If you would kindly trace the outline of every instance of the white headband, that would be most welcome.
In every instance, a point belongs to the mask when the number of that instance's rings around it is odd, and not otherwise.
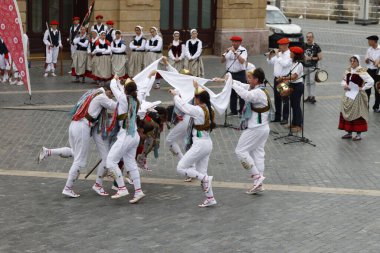
[[[98,34],[101,35],[104,33],[105,34],[107,33],[104,31],[102,31]]]
[[[175,34],[180,34],[180,32],[178,31],[174,31],[173,33],[173,37]]]
[[[143,27],[139,25],[138,25],[134,28],[139,28],[142,32],[143,28]]]
[[[197,33],[197,30],[195,29],[191,29],[190,32],[191,35],[194,31],[195,32]]]
[[[149,29],[154,29],[157,33],[158,31],[159,30],[155,27],[153,26]]]

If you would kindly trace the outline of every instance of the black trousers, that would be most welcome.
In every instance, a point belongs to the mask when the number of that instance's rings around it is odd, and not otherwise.
[[[375,102],[373,106],[373,109],[379,109],[380,99],[380,95],[378,91],[376,90],[376,86],[375,84],[380,80],[380,76],[377,75],[377,69],[368,69],[367,71],[369,74],[374,80],[374,88],[375,98]],[[371,93],[371,89],[367,89],[369,90],[365,90],[368,96],[368,101],[369,103]]]
[[[232,114],[242,113],[242,112],[245,102],[235,91],[233,88],[231,93],[230,100],[230,110]],[[246,73],[243,69],[243,71],[232,73],[231,71],[232,79],[235,80],[239,81],[243,83],[247,83],[246,77]],[[239,111],[237,108],[237,103],[239,99]]]
[[[281,115],[283,120],[288,120],[289,112],[289,97],[281,97],[279,92],[277,90],[277,85],[280,83],[276,81],[276,77],[274,80],[274,90],[275,108],[276,110],[275,115],[275,119],[276,121],[280,121],[281,119]]]
[[[303,125],[303,121],[301,105],[301,99],[304,92],[304,83],[302,82],[298,82],[300,83],[295,83],[291,84],[293,89],[293,93],[290,95],[290,99],[292,110],[292,116],[293,114],[292,121],[292,125],[299,126],[301,127]]]

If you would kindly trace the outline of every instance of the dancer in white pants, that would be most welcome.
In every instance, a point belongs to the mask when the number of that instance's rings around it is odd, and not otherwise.
[[[47,30],[46,30],[44,34],[43,41],[46,46],[46,57],[45,70],[44,77],[47,77],[49,72],[51,71],[51,76],[56,76],[55,72],[59,51],[59,49],[62,48],[61,34],[59,30],[57,29],[58,23],[56,20],[52,20],[50,24],[51,27]]]
[[[209,135],[212,130],[215,126],[214,119],[215,114],[211,107],[210,96],[206,91],[200,89],[194,80],[194,85],[196,89],[195,100],[195,105],[191,105],[183,100],[175,90],[170,90],[170,92],[174,97],[175,106],[176,106],[184,113],[191,117],[190,123],[192,139],[192,146],[183,157],[182,157],[177,166],[177,172],[182,175],[197,179],[201,181],[201,186],[206,196],[206,198],[203,203],[198,206],[201,207],[206,207],[218,204],[217,203],[214,197],[211,185],[213,177],[207,175],[208,164],[210,155],[212,150],[212,141]]]
[[[75,198],[81,196],[75,193],[72,188],[74,183],[79,176],[80,170],[86,166],[87,160],[90,136],[92,128],[96,124],[103,109],[104,108],[111,110],[115,110],[116,106],[115,102],[111,99],[113,95],[108,86],[104,88],[99,88],[92,95],[92,99],[88,107],[88,110],[79,115],[75,114],[69,128],[69,141],[74,159],[73,163],[70,169],[67,181],[62,193],[67,196]],[[92,187],[99,195],[108,195],[104,190],[102,186],[97,183]],[[98,174],[105,174],[100,169],[105,167],[103,162],[103,166],[101,163]],[[59,151],[62,153],[70,154],[66,148]]]
[[[116,74],[114,78],[111,82],[111,89],[118,102],[118,106],[114,116],[117,115],[117,120],[116,124],[119,124],[120,129],[117,135],[117,140],[112,146],[110,151],[107,157],[106,166],[109,169],[112,176],[116,181],[118,185],[118,191],[111,198],[115,199],[129,195],[129,193],[125,185],[122,173],[118,165],[119,161],[123,159],[125,167],[129,173],[131,179],[134,185],[135,191],[134,197],[128,202],[132,203],[136,203],[145,196],[141,188],[141,181],[139,172],[135,158],[136,152],[140,139],[137,129],[136,121],[139,104],[137,97],[137,86],[131,79],[123,80],[125,89],[120,83]]]
[[[244,130],[239,139],[235,152],[243,167],[250,172],[253,183],[253,187],[246,192],[248,194],[255,194],[263,190],[262,183],[265,179],[264,175],[265,161],[265,152],[264,148],[269,134],[270,129],[268,123],[268,118],[270,107],[270,101],[268,93],[262,88],[265,77],[263,69],[259,68],[252,71],[247,71],[247,79],[250,84],[244,84],[237,81],[233,81],[233,88],[241,98],[243,98],[246,102],[243,112],[241,127]]]

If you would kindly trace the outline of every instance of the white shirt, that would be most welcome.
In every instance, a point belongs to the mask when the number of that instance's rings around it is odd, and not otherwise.
[[[162,51],[163,41],[162,43],[162,38],[158,35],[156,35],[156,36],[148,40],[145,45],[145,49],[151,52],[157,52]],[[158,40],[157,46],[151,46],[149,45],[149,41],[155,42],[153,41],[155,41]]]
[[[192,105],[188,103],[186,103],[179,95],[175,95],[177,96],[174,96],[174,102],[176,107],[181,111],[187,115],[194,119],[194,125],[203,125],[205,122],[205,115],[203,109],[199,106]],[[209,134],[208,131],[200,131],[202,137],[199,137],[202,138],[209,138]],[[200,139],[197,137],[197,130],[193,128],[193,137]]]
[[[100,88],[96,91],[100,91],[103,93],[99,95],[98,95],[94,98],[92,100],[90,104],[88,109],[88,113],[92,118],[96,119],[99,115],[100,113],[103,108],[114,111],[116,107],[116,102],[106,96],[104,88]]]
[[[134,41],[132,40],[129,45],[129,46],[131,50],[140,51],[145,51],[146,39],[143,39],[140,47],[139,47],[135,45],[134,46]],[[141,32],[140,36],[135,35],[137,36],[133,39],[137,41],[140,40],[143,36],[143,35]]]
[[[112,52],[117,53],[122,53],[126,52],[126,46],[124,42],[123,44],[122,42],[121,47],[116,47],[115,48],[114,43],[117,45],[119,44],[122,39],[120,38],[121,39],[115,40],[111,43],[111,48]]]
[[[246,101],[250,102],[254,108],[263,108],[268,106],[268,101],[267,96],[263,90],[258,86],[251,90],[249,84],[242,83],[238,81],[234,80],[232,87],[240,97]],[[254,129],[263,128],[269,128],[268,119],[269,111],[261,113],[261,123],[258,123],[258,119],[259,115],[257,112],[252,111],[252,115],[248,122],[248,128],[256,128]]]
[[[201,42],[198,38],[196,39],[191,39],[186,42],[186,50],[185,55],[188,60],[192,59],[196,59],[199,58],[202,52],[202,40]],[[196,42],[198,41],[198,44],[196,53],[192,56],[191,55],[189,51],[189,44],[190,42],[193,46]]]
[[[288,50],[284,52],[285,53],[280,52],[275,56],[270,59],[271,60],[267,59],[267,62],[274,65],[274,77],[287,76],[291,70],[292,60],[290,57],[290,52],[289,48]]]
[[[302,63],[296,62],[291,65],[291,74],[294,75],[292,74],[297,74],[297,78],[298,77],[296,80],[292,80],[291,83],[296,83],[303,82],[303,77],[302,79],[303,73],[303,67]]]
[[[75,45],[80,45],[82,47],[87,48],[89,43],[88,39],[86,39],[84,43],[83,43],[79,41],[85,38],[87,38],[87,34],[85,34],[81,37],[78,37],[80,36],[74,38],[73,43]]]
[[[361,71],[359,75],[363,79],[364,83],[364,86],[361,88],[364,90],[371,89],[374,84],[374,79],[366,72]],[[358,70],[362,68],[363,67],[359,66],[358,67],[354,69],[355,68],[350,68],[350,73],[352,74],[356,74]],[[344,75],[343,79],[341,82],[341,86],[345,86],[347,84],[346,80],[346,76],[348,72],[345,72]]]
[[[111,46],[107,46],[109,47],[107,49],[103,48],[100,48],[98,44],[93,52],[93,54],[100,53],[104,54],[102,55],[107,55],[111,54]],[[101,44],[104,45],[105,44],[105,40],[103,40],[99,38],[98,40],[100,45]]]
[[[236,72],[245,71],[246,69],[246,61],[248,56],[247,51],[244,47],[240,46],[239,47],[236,51],[236,55],[230,50],[226,53],[225,57],[226,61],[226,71],[229,67],[229,72],[236,73]],[[244,59],[244,62],[242,63],[241,64],[237,58],[240,54],[240,57]]]
[[[365,57],[366,60],[367,58],[374,61],[374,62],[380,58],[380,47],[378,44],[377,47],[374,49],[373,47],[369,47],[367,50]],[[370,69],[377,69],[377,68],[371,60],[368,65],[367,63],[367,67]]]

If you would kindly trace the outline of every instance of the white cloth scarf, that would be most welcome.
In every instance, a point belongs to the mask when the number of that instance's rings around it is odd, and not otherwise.
[[[157,70],[159,62],[161,61],[162,57],[152,63],[134,77],[133,79],[137,85],[138,93],[142,94],[141,96],[145,99],[146,96],[150,96],[150,90],[152,89],[153,83],[152,81],[151,83],[149,78],[148,78],[152,71]]]
[[[193,84],[193,80],[197,81],[200,87],[201,87],[208,92],[210,96],[210,100],[212,104],[215,109],[220,115],[224,113],[227,108],[229,104],[232,87],[232,77],[228,72],[228,79],[223,89],[219,94],[216,94],[204,85],[211,80],[172,72],[162,71],[164,70],[158,70],[158,73],[173,87],[178,91],[184,101],[189,102],[194,96],[195,90]]]

